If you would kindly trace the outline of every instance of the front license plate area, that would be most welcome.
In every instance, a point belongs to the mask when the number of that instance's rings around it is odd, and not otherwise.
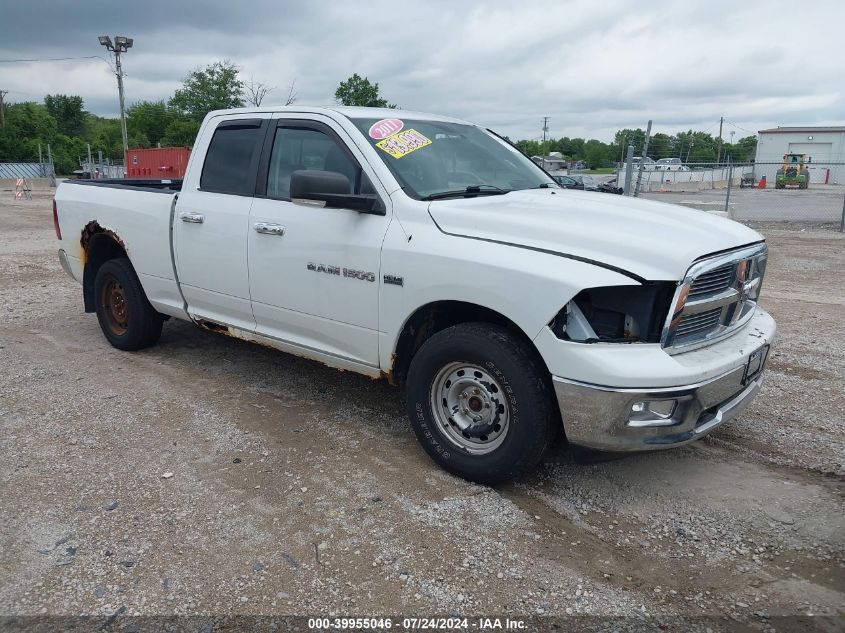
[[[769,350],[769,345],[766,345],[752,353],[746,365],[745,376],[743,380],[743,385],[744,385],[753,380],[762,372]]]

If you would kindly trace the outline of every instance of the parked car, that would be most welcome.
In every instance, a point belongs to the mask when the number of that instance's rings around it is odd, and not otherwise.
[[[634,156],[632,160],[632,166],[633,170],[638,170],[642,161],[643,165],[643,171],[652,171],[656,169],[656,164],[654,160],[648,157],[646,157],[643,161],[642,157],[638,157]],[[624,170],[627,166],[627,163],[622,165]]]
[[[576,182],[576,186],[574,188],[590,191],[598,191],[598,184],[595,179],[591,176],[587,175],[571,175],[570,177]]]
[[[657,161],[654,166],[654,170],[673,171],[690,171],[689,167],[684,166],[680,158],[664,158]]]
[[[642,451],[679,446],[704,436],[739,413],[761,388],[765,360],[777,329],[772,317],[758,306],[768,249],[762,236],[748,227],[708,213],[642,199],[610,199],[550,187],[550,177],[503,138],[473,124],[450,118],[391,109],[291,107],[238,109],[210,112],[202,123],[183,180],[66,180],[56,190],[53,208],[59,260],[65,271],[81,284],[85,312],[95,312],[106,340],[117,349],[132,351],[155,345],[169,317],[405,387],[410,426],[431,458],[449,472],[483,483],[502,482],[534,468],[559,434],[571,444],[612,451]],[[331,449],[314,432],[312,449]],[[76,337],[74,347],[94,344]]]
[[[574,189],[581,188],[578,182],[575,178],[567,175],[556,175],[552,177],[561,187],[569,189]]]

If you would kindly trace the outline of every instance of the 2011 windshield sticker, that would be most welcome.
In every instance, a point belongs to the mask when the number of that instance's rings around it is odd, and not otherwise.
[[[404,128],[404,123],[401,119],[392,118],[390,119],[382,119],[372,124],[368,133],[370,137],[376,140],[382,140],[400,131]]]
[[[386,152],[398,160],[414,151],[432,144],[432,141],[414,129],[408,129],[392,135],[374,144],[380,149]]]

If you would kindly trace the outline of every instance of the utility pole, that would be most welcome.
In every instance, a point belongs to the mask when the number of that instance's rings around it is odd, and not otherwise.
[[[716,162],[718,165],[720,161],[722,142],[722,134],[724,118],[720,117],[719,131],[718,144]]]
[[[124,154],[124,160],[128,150],[128,139],[125,112],[125,105],[123,79],[123,75],[120,54],[126,52],[133,46],[134,40],[123,36],[115,36],[114,43],[109,36],[99,36],[97,41],[109,51],[114,53],[119,95],[121,126]]]
[[[5,127],[5,109],[4,98],[8,91],[0,90],[0,127]]]
[[[125,111],[125,102],[123,80],[123,76],[119,50],[117,48],[114,52],[115,56],[117,81],[118,83],[121,126],[124,155],[125,156],[128,151],[128,138]]]
[[[546,142],[548,130],[548,121],[550,117],[546,116],[543,119],[543,126],[542,130],[543,132],[542,157],[543,169],[545,169],[546,147]]]

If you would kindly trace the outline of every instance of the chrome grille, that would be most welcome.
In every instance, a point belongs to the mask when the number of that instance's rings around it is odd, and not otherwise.
[[[753,314],[762,283],[767,256],[767,246],[762,243],[756,245],[702,259],[691,266],[678,288],[664,328],[661,342],[670,354],[709,344],[729,334],[746,323]]]
[[[690,288],[689,298],[694,298],[722,291],[730,287],[733,280],[736,267],[736,262],[732,262],[701,274],[694,281]]]
[[[682,317],[675,332],[675,344],[679,342],[685,337],[692,336],[702,332],[708,331],[720,323],[723,308],[719,307],[700,313],[687,315]]]

